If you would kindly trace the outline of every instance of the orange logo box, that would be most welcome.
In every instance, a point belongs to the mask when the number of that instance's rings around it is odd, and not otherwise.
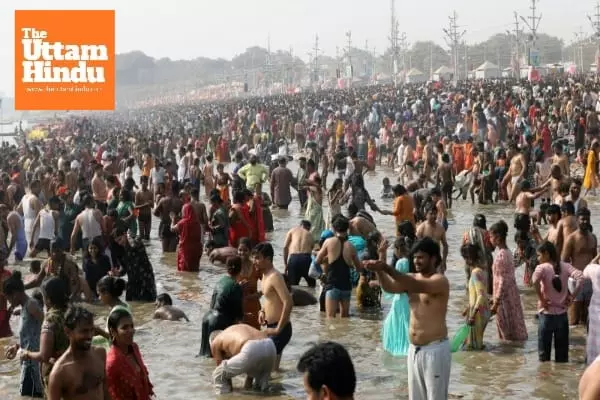
[[[115,10],[15,10],[15,110],[115,110]]]

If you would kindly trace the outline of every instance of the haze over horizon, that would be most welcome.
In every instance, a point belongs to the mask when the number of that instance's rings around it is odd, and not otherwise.
[[[342,49],[346,44],[345,32],[352,31],[353,47],[364,48],[367,40],[370,49],[381,55],[390,45],[390,0],[363,1],[359,0],[305,0],[296,2],[269,0],[221,0],[207,5],[205,1],[175,0],[169,3],[154,1],[131,0],[118,2],[114,0],[98,1],[55,0],[51,3],[39,0],[2,0],[0,4],[0,36],[5,38],[5,45],[0,47],[0,96],[12,98],[14,91],[14,10],[19,9],[116,9],[116,52],[123,53],[138,50],[154,58],[189,59],[200,57],[229,59],[253,46],[267,47],[269,37],[272,51],[293,49],[293,53],[306,61],[314,43],[315,34],[319,34],[319,45],[322,54],[334,56],[338,45]],[[449,25],[448,17],[455,10],[458,16],[458,24],[466,33],[463,39],[469,44],[482,42],[491,36],[514,28],[513,11],[523,16],[529,15],[531,2],[527,0],[506,0],[500,4],[491,2],[483,9],[481,2],[473,0],[432,1],[411,3],[403,0],[395,0],[400,32],[406,32],[408,43],[431,40],[446,47],[442,29]],[[538,0],[537,8],[542,17],[538,32],[560,37],[567,45],[574,39],[574,33],[580,31],[592,36],[593,30],[587,16],[595,13],[596,0],[581,0],[567,3],[559,0]]]

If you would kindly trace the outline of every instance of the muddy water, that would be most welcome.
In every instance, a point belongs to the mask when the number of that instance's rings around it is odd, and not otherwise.
[[[153,304],[133,304],[137,327],[136,340],[139,344],[158,398],[172,400],[198,398],[206,399],[215,398],[210,382],[211,373],[214,366],[211,360],[195,358],[200,346],[201,320],[209,305],[212,289],[222,270],[202,259],[202,271],[196,274],[176,272],[174,255],[163,256],[156,233],[157,221],[154,221],[154,230],[148,251],[153,263],[160,292],[169,292],[176,303],[190,316],[191,323],[152,321]],[[547,399],[552,400],[577,398],[577,382],[583,370],[585,340],[584,331],[578,328],[571,331],[571,362],[567,364],[539,363],[537,357],[537,326],[534,319],[535,309],[535,296],[532,289],[521,289],[529,338],[523,346],[499,345],[495,323],[489,324],[485,337],[489,350],[484,352],[461,352],[453,355],[450,390],[452,398],[477,399]],[[294,334],[283,355],[282,364],[284,371],[273,376],[273,397],[282,399],[303,398],[302,379],[295,370],[296,361],[310,343],[325,340],[338,341],[347,347],[354,361],[358,379],[357,399],[407,399],[406,366],[404,358],[395,358],[382,351],[380,343],[381,320],[387,309],[378,314],[362,314],[354,310],[350,319],[327,321],[314,306],[294,309],[292,315]],[[489,225],[503,217],[512,227],[512,210],[503,206],[492,205],[482,206],[459,200],[450,213],[448,276],[451,283],[451,292],[448,319],[450,336],[461,322],[460,314],[466,300],[464,269],[458,252],[463,232],[470,226],[474,213],[485,213]],[[296,225],[300,219],[298,203],[296,199],[288,211],[274,211],[275,232],[268,236],[275,248],[277,268],[281,270],[283,236],[290,227]],[[0,356],[0,399],[12,400],[18,398],[19,362],[4,360],[3,350]],[[383,168],[366,176],[366,184],[374,198],[378,197],[382,178],[396,176],[390,169]],[[388,237],[394,234],[392,217],[374,214],[378,226]],[[391,200],[376,200],[382,209],[391,209]],[[100,317],[106,316],[108,309],[93,307]],[[517,271],[517,280],[521,286],[523,271],[521,267]],[[18,318],[12,318],[13,331],[17,332]],[[249,399],[260,398],[248,393],[244,397]],[[3,340],[0,344],[1,349],[9,341]],[[242,383],[239,379],[233,383],[239,387]],[[293,162],[290,167],[294,172],[297,167]],[[599,221],[595,218],[593,222],[596,227]]]

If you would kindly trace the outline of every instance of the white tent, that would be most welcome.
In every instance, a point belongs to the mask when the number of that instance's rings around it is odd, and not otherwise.
[[[475,71],[475,79],[490,79],[497,78],[501,77],[501,72],[499,67],[488,61],[486,61],[478,67]]]
[[[433,80],[435,81],[439,81],[443,80],[446,81],[450,81],[452,78],[453,74],[453,70],[444,65],[443,65],[435,71],[433,75]]]
[[[412,83],[425,82],[427,79],[424,73],[419,70],[415,68],[410,69],[406,74],[406,83]]]

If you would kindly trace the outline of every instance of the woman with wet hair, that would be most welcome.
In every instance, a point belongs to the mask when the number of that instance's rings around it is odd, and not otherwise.
[[[132,315],[129,310],[122,306],[118,306],[110,312],[107,324],[111,341],[111,346],[106,355],[106,379],[109,395],[112,400],[148,400],[154,395],[152,382],[150,382],[148,370],[145,365],[138,346],[134,340],[135,328]]]
[[[520,296],[516,281],[513,257],[507,247],[506,240],[508,233],[508,225],[502,220],[490,226],[490,234],[491,242],[497,250],[494,259],[492,267],[493,275],[493,297],[491,309],[491,313],[496,315],[496,322],[499,338],[508,341],[525,341],[528,337],[523,314],[523,310]]]

